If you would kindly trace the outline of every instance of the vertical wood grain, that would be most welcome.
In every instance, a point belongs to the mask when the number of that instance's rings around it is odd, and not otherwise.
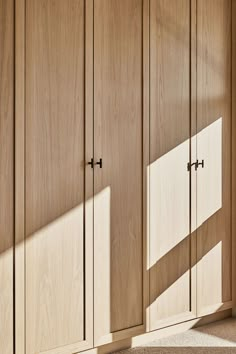
[[[14,1],[0,0],[0,74],[0,145],[0,196],[1,200],[0,217],[0,315],[0,352],[6,354],[13,354],[13,254],[14,232],[14,205],[13,207],[14,181],[13,173],[14,169]]]
[[[84,1],[56,1],[34,0],[26,2],[26,120],[26,182],[27,186],[26,199],[26,234],[30,235],[65,213],[83,201],[84,157],[84,26]]]
[[[236,64],[235,66],[236,60],[236,1],[232,0],[232,285],[233,295],[234,317],[236,314],[236,256],[235,252],[236,246]]]
[[[175,323],[193,316],[191,302],[191,258],[190,213],[190,177],[187,168],[187,164],[190,160],[190,131],[191,103],[190,99],[191,41],[191,2],[187,0],[176,1],[150,0],[150,7],[150,142],[150,329],[154,329]]]
[[[31,354],[38,352],[64,352],[67,345],[73,352],[80,349],[74,343],[84,343],[87,337],[91,340],[91,316],[86,318],[88,303],[91,307],[92,249],[91,226],[89,235],[85,238],[85,226],[92,209],[91,200],[85,203],[84,197],[92,193],[85,186],[85,104],[88,104],[85,97],[85,41],[85,7],[91,11],[91,2],[79,1],[56,1],[34,0],[26,2],[26,59],[26,66],[25,145],[25,247],[26,353]],[[85,289],[85,278],[87,269],[91,278],[86,280],[90,286]],[[90,259],[85,256],[85,247],[89,247]],[[87,289],[90,290],[88,299],[85,298]],[[87,211],[85,220],[85,207]]]
[[[231,279],[232,271],[232,260],[231,249],[232,245],[231,224],[231,117],[231,101],[232,97],[231,84],[232,76],[231,39],[232,32],[231,23],[231,0],[198,0],[197,5],[197,125],[197,156],[199,160],[205,159],[205,169],[199,168],[197,178],[197,255],[198,263],[197,267],[198,313],[200,315],[219,310],[224,305],[232,300],[232,283]],[[217,142],[215,139],[217,134],[219,135]]]
[[[15,350],[17,354],[25,354],[25,245],[24,241],[25,231],[25,218],[24,198],[25,186],[24,179],[25,175],[24,167],[25,161],[24,157],[25,121],[25,0],[16,0],[15,3]]]
[[[85,8],[86,13],[85,22],[85,302],[84,306],[85,316],[85,343],[89,348],[94,346],[94,287],[94,271],[94,248],[93,239],[94,235],[93,230],[93,223],[94,219],[93,211],[94,175],[93,171],[88,163],[94,156],[94,147],[93,126],[94,128],[93,115],[93,10],[94,0],[86,0],[85,3],[86,7]]]
[[[99,343],[107,335],[143,324],[143,289],[142,273],[143,265],[142,224],[143,191],[142,187],[143,159],[143,85],[142,48],[143,2],[139,0],[96,0],[94,10],[94,104],[95,144],[95,160],[103,159],[103,168],[95,167],[94,227],[95,257],[95,290],[94,294],[95,304],[95,343]]]
[[[150,102],[150,92],[149,88],[150,78],[150,69],[149,65],[150,59],[150,35],[149,31],[150,27],[150,0],[144,0],[143,3],[143,296],[144,318],[145,329],[147,333],[149,330],[149,303],[150,299],[149,276],[149,244],[150,240],[149,236],[149,192],[149,174],[150,152],[150,144],[149,146],[150,138],[150,116],[149,112]]]
[[[191,79],[191,127],[190,131],[191,135],[190,154],[191,158],[191,163],[196,162],[197,158],[197,141],[196,137],[197,127],[197,56],[196,58],[197,50],[197,0],[191,0]],[[196,168],[192,168],[189,176],[190,180],[190,189],[191,193],[190,198],[190,221],[191,241],[190,239],[191,246],[191,250],[190,254],[191,260],[191,290],[190,294],[191,300],[191,310],[196,317],[197,305],[197,293],[196,289],[197,275],[197,252],[196,233],[197,211],[197,173],[195,169]]]

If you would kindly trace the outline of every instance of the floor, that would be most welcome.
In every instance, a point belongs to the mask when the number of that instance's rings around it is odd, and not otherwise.
[[[120,352],[119,354],[209,354],[229,354],[233,353],[236,354],[236,319],[231,318],[226,320],[217,322],[181,333],[152,342],[142,347],[134,348]]]

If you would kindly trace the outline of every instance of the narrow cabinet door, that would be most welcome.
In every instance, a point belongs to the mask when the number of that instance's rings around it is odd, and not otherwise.
[[[94,139],[95,163],[103,163],[95,165],[94,176],[95,190],[94,201],[94,306],[95,344],[102,344],[116,339],[119,331],[119,338],[135,333],[143,323],[142,257],[142,210],[143,206],[142,193],[142,136],[143,126],[142,103],[142,38],[143,0],[94,0],[94,7]]]
[[[14,178],[13,179],[14,163],[14,85],[13,78],[14,69],[13,65],[14,61],[14,37],[13,33],[14,29],[14,0],[0,0],[0,71],[1,75],[0,84],[0,199],[1,203],[0,214],[0,352],[6,354],[13,354],[13,259],[14,229],[13,208],[14,210],[13,200]]]
[[[149,169],[150,187],[150,258],[149,262],[150,282],[150,329],[152,330],[194,317],[194,299],[191,295],[194,291],[195,283],[191,273],[192,254],[191,250],[192,246],[190,210],[190,173],[187,166],[190,159],[191,103],[191,80],[190,76],[191,40],[191,0],[150,0],[150,165]]]
[[[25,40],[25,91],[24,138],[20,130],[16,131],[17,142],[23,140],[24,157],[25,189],[23,204],[25,208],[24,222],[25,228],[24,278],[25,300],[25,316],[24,320],[25,332],[25,354],[48,353],[74,353],[92,346],[92,294],[92,253],[92,243],[88,244],[92,238],[85,222],[88,218],[89,212],[87,208],[89,202],[88,182],[85,186],[85,157],[86,153],[85,138],[86,124],[85,109],[85,81],[87,77],[85,73],[85,27],[90,21],[85,19],[86,15],[90,16],[90,1],[76,0],[25,0],[25,31],[22,35],[22,41]],[[17,51],[17,60],[23,54]],[[22,178],[21,174],[15,178]]]
[[[231,88],[231,38],[232,34],[231,25],[231,0],[198,0],[197,5],[197,133],[197,156],[200,164],[197,175],[197,279],[198,316],[203,315],[231,306],[232,295],[231,268],[232,264],[231,249],[232,245],[231,226],[231,99],[232,95]]]

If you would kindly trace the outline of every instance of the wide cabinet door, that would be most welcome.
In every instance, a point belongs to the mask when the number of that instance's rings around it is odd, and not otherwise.
[[[149,236],[150,240],[149,253],[150,297],[150,329],[152,330],[192,318],[195,314],[195,281],[194,272],[191,268],[194,260],[193,240],[191,234],[191,188],[190,181],[191,175],[187,167],[190,161],[191,141],[191,65],[191,0],[150,0],[150,158],[149,177],[150,201],[149,205],[150,215],[150,227]]]
[[[94,331],[95,345],[102,344],[120,338],[137,334],[143,324],[143,285],[142,281],[143,273],[143,224],[142,220],[143,204],[142,162],[143,158],[143,72],[142,68],[143,46],[143,0],[94,0],[94,7],[94,156],[96,164],[94,168],[94,293]]]
[[[232,98],[231,85],[232,70],[231,45],[232,32],[231,23],[232,18],[231,5],[231,0],[197,0],[197,7],[197,130],[197,157],[200,163],[204,162],[204,166],[200,165],[197,174],[197,288],[198,316],[203,315],[232,307],[232,264],[231,207],[231,102]]]
[[[13,263],[14,227],[14,221],[13,217],[14,213],[14,156],[14,78],[13,74],[14,70],[14,0],[1,0],[0,3],[0,89],[0,187],[0,198],[1,202],[0,215],[0,353],[9,354],[13,354],[13,345],[14,341],[13,336],[13,291],[14,287],[13,280]]]
[[[17,235],[24,227],[24,251],[20,260],[20,253],[16,249],[17,271],[16,297],[18,297],[16,311],[16,324],[17,336],[20,328],[22,332],[17,338],[17,353],[21,354],[58,353],[74,353],[92,346],[92,307],[92,221],[89,217],[92,209],[92,184],[90,189],[91,172],[88,168],[85,173],[85,157],[88,152],[85,140],[88,117],[86,108],[85,81],[88,80],[85,63],[87,56],[85,31],[89,36],[90,28],[86,28],[90,22],[86,20],[86,16],[90,16],[91,2],[80,0],[27,0],[21,3],[23,12],[18,1],[16,49],[17,63],[23,65],[16,70],[17,88],[17,101],[24,101],[24,110],[21,116],[20,110],[16,112],[16,152],[17,166],[16,171],[17,215],[22,215],[17,220]],[[19,273],[22,265],[22,258],[24,258],[23,276]],[[23,293],[25,299],[19,304],[19,298]],[[24,284],[19,285],[19,276],[23,278]],[[24,318],[21,318],[21,307],[24,307]],[[24,72],[24,77],[19,76]],[[24,337],[25,343],[21,344]]]

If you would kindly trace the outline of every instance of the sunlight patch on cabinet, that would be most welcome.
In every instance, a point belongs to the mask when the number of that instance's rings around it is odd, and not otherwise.
[[[222,206],[222,118],[220,118],[197,134],[197,153],[199,162],[204,161],[204,168],[199,167],[197,178],[197,228],[218,211]]]
[[[8,248],[1,250],[0,259],[0,295],[1,293],[0,300],[1,317],[0,326],[0,338],[1,348],[4,348],[5,353],[12,353],[11,343],[6,335],[7,331],[13,332],[13,327],[11,313],[13,306],[13,298],[8,295],[11,294],[13,285],[12,276],[13,268],[12,264],[13,252],[13,247],[8,246]]]
[[[84,205],[80,204],[79,206],[72,209],[26,239],[26,299],[32,299],[26,302],[27,317],[26,324],[26,333],[32,333],[28,337],[27,344],[28,352],[33,354],[36,350],[39,352],[77,342],[84,339],[84,327],[83,323],[84,315],[84,295],[83,286],[84,282],[83,275],[84,260],[83,236],[84,230],[83,213]],[[73,322],[74,331],[71,326],[65,327],[65,323]]]
[[[100,321],[100,326],[95,327],[95,331],[94,335],[95,341],[102,337],[106,333],[111,333],[111,315],[110,311],[111,301],[111,252],[110,218],[110,208],[111,192],[110,187],[107,187],[94,196],[94,225],[96,225],[94,240],[94,248],[96,251],[94,254],[94,264],[96,265],[94,268],[94,300],[96,304],[94,308],[94,316],[96,322]],[[102,236],[98,238],[95,236],[97,235]]]
[[[189,139],[151,164],[149,168],[150,192],[150,268],[162,257],[186,237],[189,233],[189,204],[190,192],[189,173],[187,170],[187,163],[189,160]]]
[[[204,299],[204,303],[199,303],[199,307],[204,305],[204,308],[210,307],[212,312],[216,312],[223,303],[222,288],[223,281],[222,276],[223,259],[222,254],[223,256],[222,245],[222,241],[220,241],[202,257],[199,261],[197,265],[198,271],[201,277],[201,284],[204,284],[204,286],[198,287],[198,297],[200,302]],[[210,303],[206,303],[207,299]],[[211,295],[209,298],[209,293]]]

